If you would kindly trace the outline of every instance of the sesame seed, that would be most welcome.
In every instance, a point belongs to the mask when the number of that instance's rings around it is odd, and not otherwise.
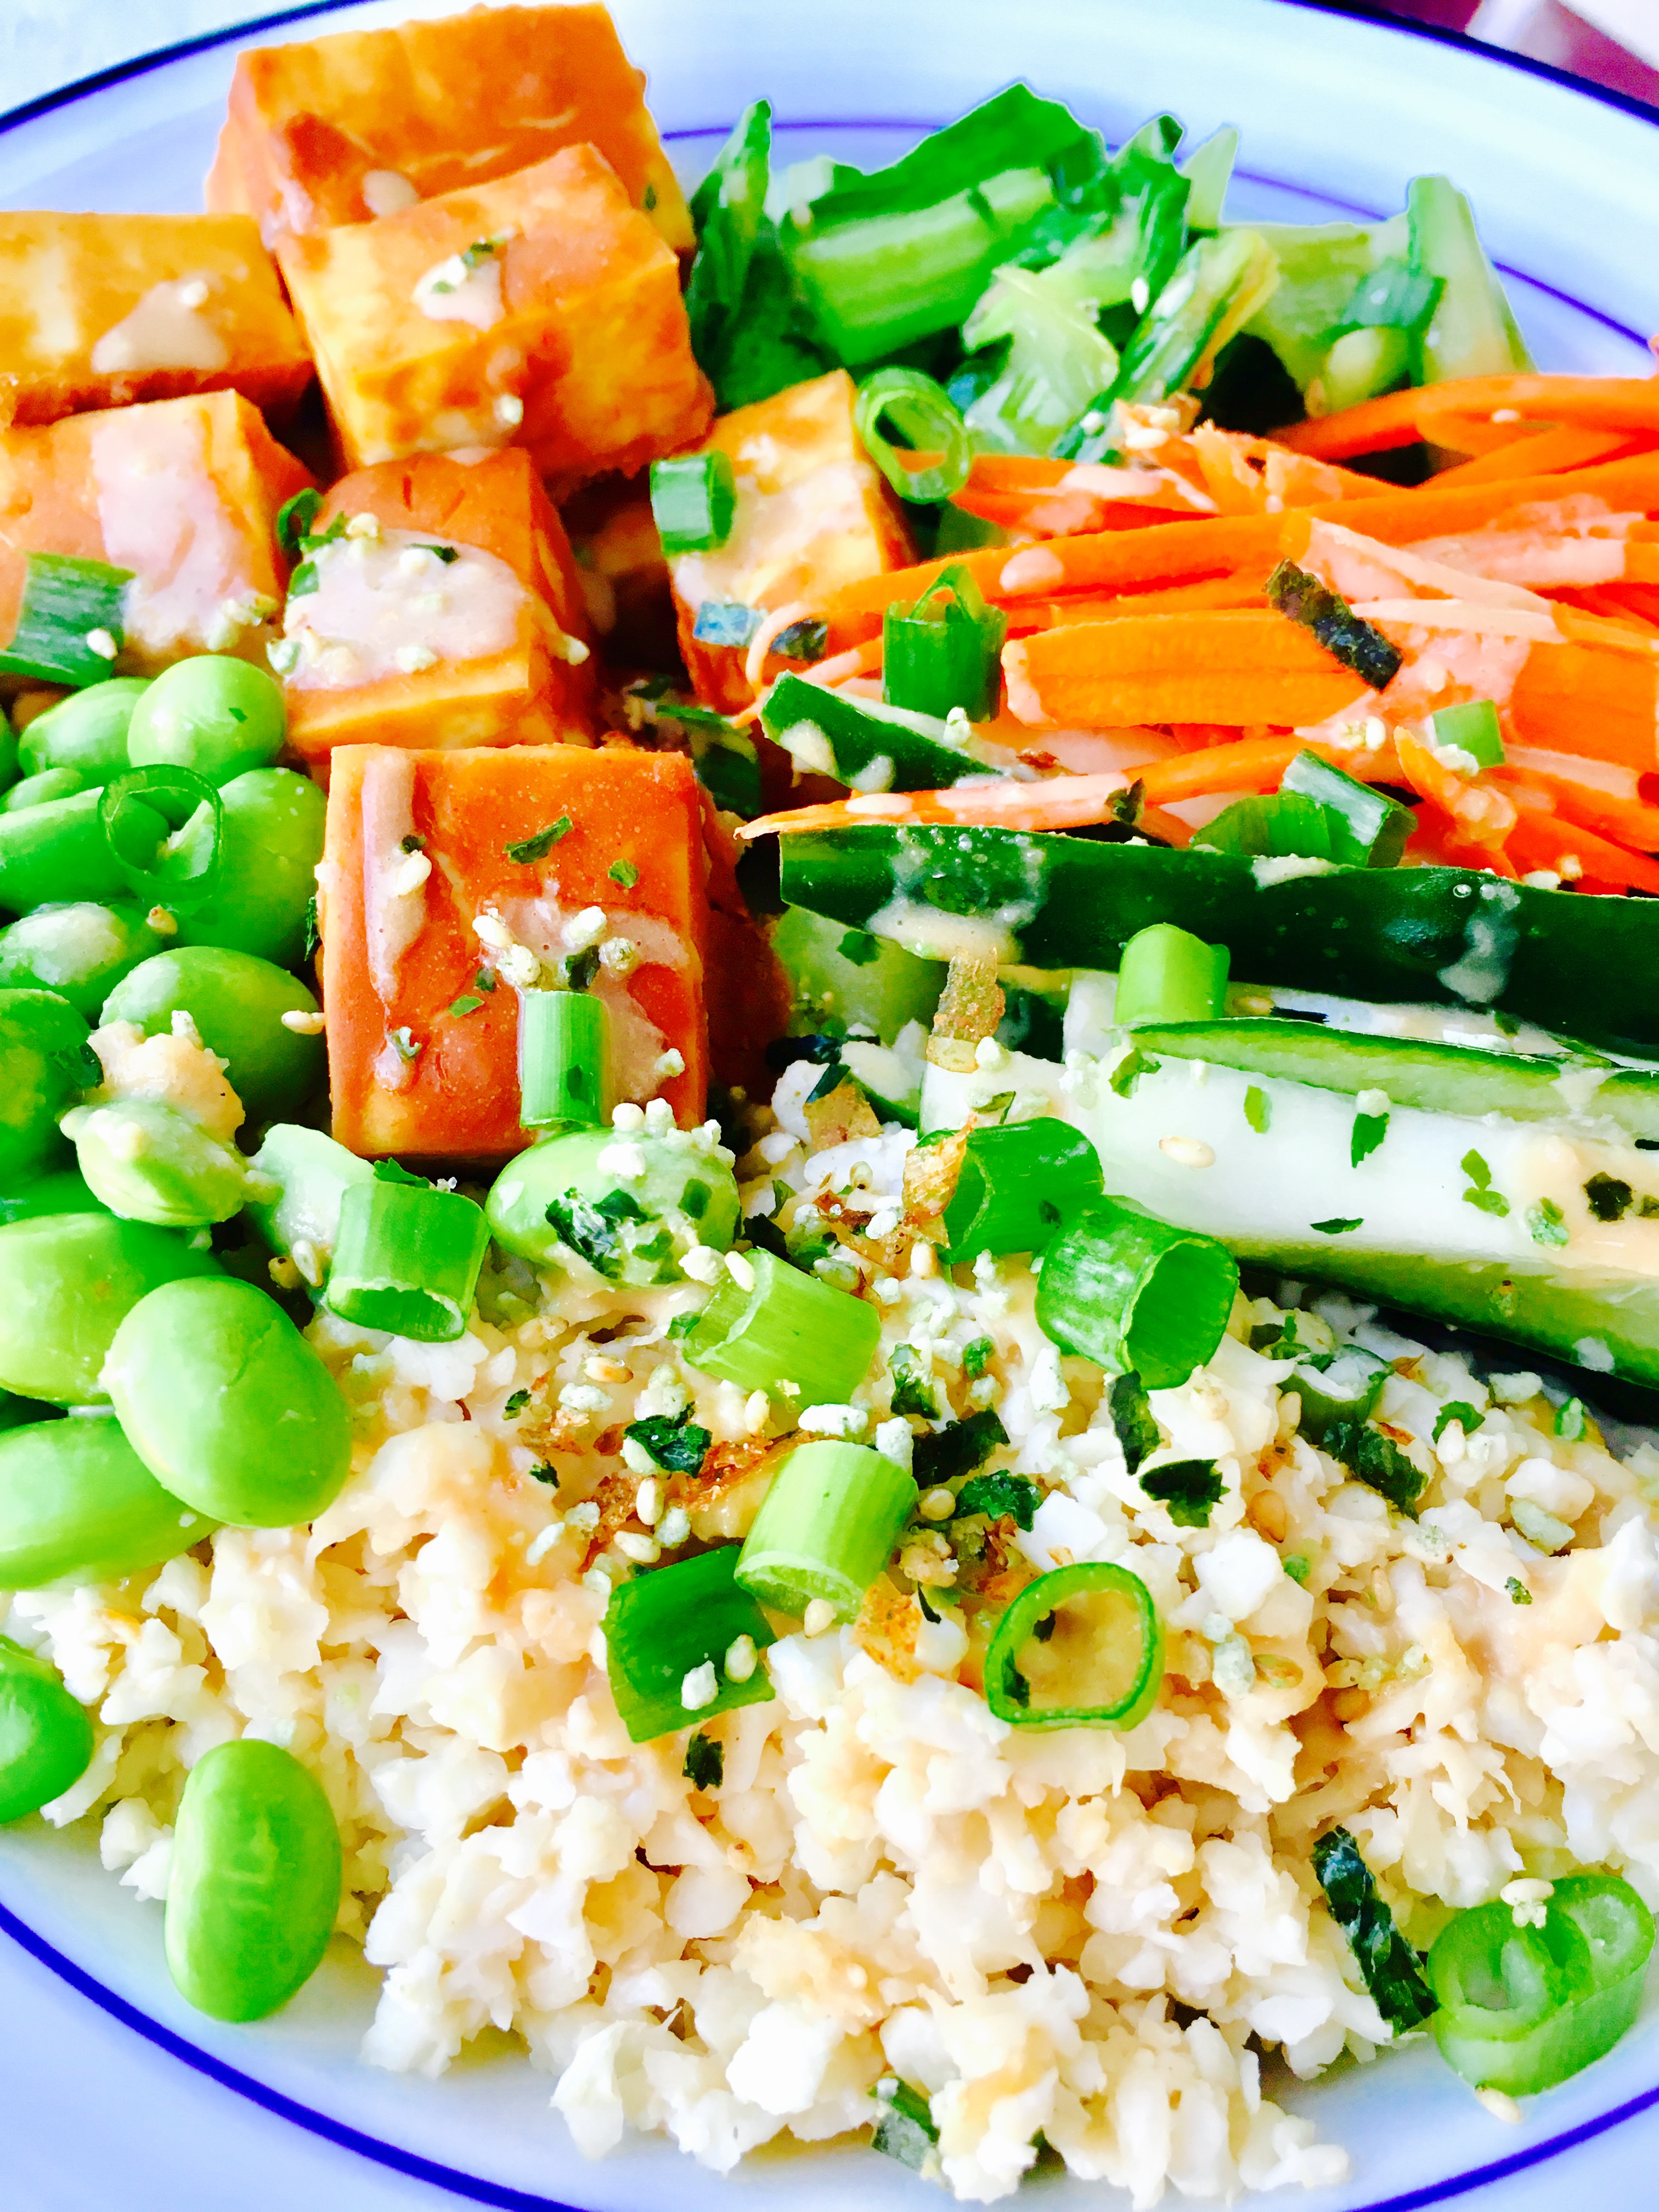
[[[1159,1149],[1176,1164],[1194,1169],[1208,1168],[1214,1164],[1215,1155],[1212,1148],[1204,1141],[1177,1136],[1166,1136],[1159,1139]]]
[[[923,1519],[936,1522],[949,1520],[956,1510],[956,1496],[947,1486],[940,1486],[924,1493],[919,1502],[918,1510]]]
[[[282,1026],[296,1035],[314,1036],[323,1033],[325,1024],[325,1018],[320,1011],[292,1009],[283,1012],[280,1018]]]
[[[803,1632],[809,1638],[821,1636],[836,1624],[836,1608],[827,1601],[820,1598],[811,1600],[806,1607],[803,1620]]]
[[[758,1655],[752,1638],[745,1633],[734,1639],[725,1655],[724,1669],[727,1680],[738,1683],[745,1682],[753,1677],[758,1661]]]
[[[654,1536],[623,1531],[613,1539],[615,1548],[632,1563],[643,1565],[655,1564],[660,1555],[660,1546]]]

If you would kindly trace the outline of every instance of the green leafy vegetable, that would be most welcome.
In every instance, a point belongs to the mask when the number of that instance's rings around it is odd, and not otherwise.
[[[1144,1460],[1158,1448],[1162,1440],[1158,1425],[1151,1411],[1148,1397],[1139,1373],[1131,1369],[1114,1377],[1108,1388],[1108,1407],[1114,1430],[1124,1455],[1127,1471],[1133,1476]]]
[[[1165,1505],[1171,1519],[1180,1527],[1207,1528],[1214,1508],[1225,1494],[1225,1485],[1213,1460],[1192,1459],[1170,1462],[1140,1473],[1140,1487],[1148,1497]]]
[[[1009,1441],[1006,1428],[995,1411],[988,1407],[941,1430],[914,1438],[913,1474],[920,1488],[934,1487],[971,1474],[995,1449]]]
[[[721,1741],[700,1730],[692,1735],[688,1742],[682,1773],[697,1791],[710,1791],[719,1789],[723,1781],[724,1755]]]
[[[1437,1415],[1432,1431],[1432,1441],[1437,1445],[1446,1428],[1455,1422],[1462,1427],[1466,1436],[1472,1433],[1480,1425],[1484,1417],[1473,1405],[1466,1401],[1453,1401],[1443,1405]]]
[[[1510,1212],[1509,1201],[1499,1193],[1491,1188],[1491,1168],[1480,1153],[1473,1149],[1463,1157],[1461,1164],[1465,1174],[1468,1176],[1472,1188],[1462,1194],[1463,1201],[1486,1213],[1502,1218]]]
[[[1381,1114],[1357,1114],[1351,1132],[1351,1164],[1356,1168],[1379,1148],[1382,1143],[1388,1129],[1389,1115],[1385,1112]]]
[[[635,1422],[624,1428],[624,1436],[641,1447],[659,1468],[670,1472],[696,1474],[700,1470],[712,1442],[711,1433],[684,1416],[675,1419],[656,1414]]]
[[[1339,1826],[1319,1838],[1313,1846],[1312,1862],[1334,1920],[1345,1934],[1376,2008],[1397,2035],[1419,2026],[1437,2008],[1424,1976],[1419,1955],[1397,1929],[1389,1905],[1379,1897],[1373,1878],[1349,1832]]]
[[[619,1226],[625,1222],[644,1223],[648,1218],[630,1194],[613,1189],[594,1201],[572,1188],[562,1200],[553,1200],[546,1208],[548,1222],[555,1228],[562,1242],[603,1275],[608,1273],[619,1263],[623,1251]]]
[[[607,877],[624,890],[630,890],[637,884],[641,874],[637,866],[629,860],[623,859],[613,863],[607,871]]]
[[[1115,1095],[1126,1098],[1131,1097],[1140,1077],[1156,1073],[1162,1064],[1158,1060],[1140,1052],[1138,1048],[1132,1048],[1112,1069],[1109,1080],[1109,1086]]]
[[[940,1415],[938,1398],[921,1368],[914,1348],[906,1342],[895,1346],[888,1361],[892,1379],[891,1409],[894,1414],[937,1420]]]
[[[957,1494],[957,1510],[959,1515],[982,1514],[993,1519],[1005,1516],[1012,1516],[1022,1530],[1030,1531],[1042,1495],[1036,1485],[1025,1477],[1006,1470],[973,1476]]]
[[[527,1389],[520,1389],[512,1393],[505,1402],[502,1411],[503,1419],[514,1419],[522,1413],[530,1401],[531,1393]]]
[[[507,844],[503,849],[507,858],[517,864],[529,864],[543,859],[574,827],[568,812],[553,823],[520,842]]]
[[[928,2101],[921,2093],[902,2081],[896,2085],[890,2100],[884,2100],[872,2138],[872,2148],[907,2166],[920,2175],[938,2171],[938,2130],[932,2118]]]
[[[1340,1419],[1329,1425],[1322,1448],[1344,1465],[1355,1478],[1372,1488],[1403,1513],[1413,1513],[1426,1478],[1391,1440],[1370,1424],[1354,1419]]]
[[[962,1352],[962,1366],[964,1376],[970,1380],[977,1379],[985,1371],[995,1352],[994,1340],[988,1336],[981,1336],[964,1346]]]
[[[1363,1217],[1333,1217],[1311,1223],[1309,1226],[1317,1233],[1330,1236],[1340,1235],[1356,1231],[1364,1225]]]

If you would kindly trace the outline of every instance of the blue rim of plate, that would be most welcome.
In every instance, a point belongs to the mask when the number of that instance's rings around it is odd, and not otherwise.
[[[499,2212],[577,2212],[562,2200],[531,2193],[446,2166],[358,2129],[276,2090],[156,2021],[76,1963],[0,1903],[0,1932],[73,1990],[140,2038],[212,2081],[307,2132],[379,2165]],[[265,15],[137,56],[0,113],[0,135],[93,94],[263,31],[344,11],[360,0],[307,0],[307,4]],[[1424,2186],[1354,2208],[1354,2212],[1420,2212],[1544,2164],[1659,2106],[1658,2086],[1534,2145]],[[1627,94],[1587,82],[1547,64],[1506,52],[1463,33],[1403,21],[1373,7],[1316,0],[1279,0],[1305,13],[1366,21],[1404,36],[1468,52],[1485,61],[1530,74],[1659,126],[1659,109]],[[1640,343],[1641,334],[1553,287],[1499,264],[1501,270]],[[712,125],[662,133],[666,142],[726,135],[726,125]],[[788,129],[870,127],[855,120],[804,118]],[[933,120],[882,118],[884,127],[933,129]],[[1241,170],[1253,182],[1282,181]],[[1373,216],[1376,211],[1355,206],[1353,213]]]

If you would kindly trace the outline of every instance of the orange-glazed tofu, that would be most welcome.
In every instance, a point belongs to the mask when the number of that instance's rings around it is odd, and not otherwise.
[[[256,226],[245,216],[0,212],[0,421],[43,424],[78,411],[231,387],[278,418],[292,411],[312,376],[311,362]]]
[[[630,471],[702,436],[712,412],[712,394],[692,356],[677,258],[593,148],[579,145],[485,186],[453,191],[380,220],[279,242],[278,258],[317,364],[340,447],[353,467],[425,451],[520,444],[529,450],[556,498],[604,471]]]
[[[695,635],[702,606],[729,603],[775,612],[794,604],[817,611],[841,586],[909,564],[915,554],[896,501],[856,435],[854,420],[855,385],[846,371],[838,370],[720,417],[714,423],[703,449],[724,451],[732,461],[738,495],[732,532],[719,550],[678,556],[671,561],[683,652],[701,698],[726,712],[739,711],[757,696],[745,676],[744,649],[702,642]]]
[[[284,232],[303,234],[378,216],[465,185],[471,187],[539,162],[569,144],[592,143],[619,176],[631,204],[648,215],[672,250],[690,252],[694,241],[688,210],[643,100],[645,77],[628,62],[606,8],[595,4],[532,8],[491,7],[386,30],[349,32],[240,54],[216,160],[206,183],[206,205],[252,215],[270,243]]]
[[[702,800],[687,759],[619,749],[520,748],[445,751],[360,745],[333,756],[319,902],[334,1136],[357,1152],[489,1160],[513,1154],[527,1142],[518,1120],[517,1037],[520,989],[556,980],[568,960],[584,956],[609,1017],[608,1092],[614,1102],[665,1097],[683,1126],[702,1118],[708,1066],[703,984],[708,919]]]
[[[271,438],[257,410],[237,392],[222,392],[66,417],[53,425],[0,432],[0,641],[14,634],[29,552],[56,553],[106,562],[133,574],[125,598],[125,641],[116,670],[146,673],[201,650],[234,653],[263,663],[288,573],[273,534],[277,508],[311,481],[301,464]]]
[[[284,678],[291,744],[311,762],[325,759],[337,745],[371,743],[449,750],[511,743],[588,742],[593,732],[598,686],[588,620],[569,544],[526,453],[510,448],[469,465],[434,454],[376,465],[343,478],[332,488],[309,526],[317,545],[295,570],[284,613],[284,637],[271,654]]]

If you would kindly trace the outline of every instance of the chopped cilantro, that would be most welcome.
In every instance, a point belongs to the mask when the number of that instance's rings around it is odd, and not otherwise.
[[[1311,1562],[1307,1555],[1301,1553],[1283,1554],[1281,1563],[1286,1574],[1300,1586],[1306,1587],[1311,1570]]]
[[[607,871],[607,877],[624,890],[632,890],[639,882],[640,872],[636,865],[624,858],[613,863]]]
[[[291,557],[298,550],[322,503],[322,495],[318,489],[307,487],[292,496],[279,507],[276,520],[275,531],[278,545],[284,553]]]
[[[1271,1102],[1267,1095],[1258,1086],[1251,1085],[1247,1088],[1244,1099],[1244,1114],[1249,1125],[1256,1133],[1267,1133],[1271,1125]]]
[[[981,1336],[963,1347],[961,1358],[963,1374],[970,1380],[976,1379],[984,1373],[995,1352],[994,1341],[988,1336]]]
[[[1461,1164],[1463,1172],[1469,1177],[1471,1188],[1462,1194],[1463,1201],[1485,1212],[1501,1218],[1509,1215],[1510,1203],[1501,1194],[1491,1188],[1491,1169],[1482,1156],[1473,1149],[1464,1156]]]
[[[957,1496],[957,1514],[983,1514],[993,1519],[1004,1516],[1012,1516],[1022,1530],[1030,1530],[1041,1494],[1036,1485],[1024,1476],[1004,1470],[973,1476]]]
[[[1115,1096],[1127,1098],[1132,1096],[1138,1082],[1142,1077],[1157,1072],[1162,1063],[1133,1047],[1113,1069],[1109,1079],[1109,1086]]]
[[[503,1418],[509,1419],[516,1419],[530,1402],[531,1392],[526,1389],[520,1389],[512,1393],[506,1401],[502,1410]]]
[[[849,929],[841,939],[836,948],[840,957],[856,966],[861,967],[872,964],[879,957],[879,942],[873,934],[859,929]]]
[[[404,836],[400,841],[400,849],[406,854],[412,854],[424,851],[428,842],[424,836],[412,832]]]
[[[1533,1601],[1531,1592],[1517,1577],[1512,1577],[1506,1582],[1505,1589],[1512,1603],[1518,1605],[1530,1605]]]
[[[423,1048],[414,1037],[407,1024],[390,1030],[388,1040],[401,1058],[406,1062],[412,1063],[419,1055]]]
[[[1437,1415],[1432,1431],[1432,1441],[1437,1445],[1446,1428],[1455,1422],[1461,1425],[1466,1436],[1474,1432],[1482,1423],[1484,1417],[1474,1406],[1467,1401],[1453,1401],[1443,1404]]]
[[[321,943],[318,895],[314,890],[307,901],[304,925],[304,957],[312,958],[320,948]]]
[[[538,1462],[529,1470],[532,1479],[551,1487],[557,1487],[560,1479],[557,1469],[550,1462]]]
[[[1313,1845],[1312,1862],[1333,1919],[1344,1933],[1376,2008],[1397,2034],[1419,2027],[1437,2007],[1423,1975],[1418,1954],[1395,1926],[1389,1905],[1378,1896],[1373,1878],[1349,1832],[1340,1827],[1327,1832]]]
[[[890,2101],[884,2102],[872,2138],[872,2148],[922,2174],[934,2170],[938,2164],[938,2130],[932,2118],[928,2101],[921,2093],[902,2081],[897,2084]]]
[[[1112,793],[1108,804],[1113,823],[1131,830],[1139,827],[1145,804],[1145,781],[1139,779]]]
[[[1009,1442],[1005,1426],[995,1411],[987,1408],[939,1431],[915,1437],[913,1449],[913,1473],[920,1488],[930,1488],[971,1474],[998,1447]]]
[[[1368,1423],[1346,1418],[1331,1423],[1323,1439],[1323,1449],[1344,1465],[1355,1478],[1377,1492],[1401,1511],[1413,1513],[1425,1478],[1392,1440]]]
[[[692,1311],[676,1315],[668,1324],[666,1334],[669,1338],[678,1340],[686,1337],[695,1330],[701,1318],[699,1312]]]
[[[556,822],[524,840],[506,845],[503,849],[506,857],[516,864],[529,864],[544,859],[556,844],[569,833],[573,826],[570,816],[567,812]]]
[[[923,1371],[915,1349],[908,1342],[895,1346],[888,1363],[892,1379],[891,1411],[895,1414],[938,1420],[940,1411],[938,1398]]]
[[[566,956],[562,963],[567,988],[574,991],[583,991],[589,988],[598,973],[600,964],[599,952],[597,947],[590,947],[581,952]]]
[[[1590,1211],[1597,1220],[1608,1224],[1621,1219],[1630,1209],[1633,1197],[1632,1188],[1628,1182],[1604,1173],[1598,1173],[1589,1179],[1583,1186],[1584,1194]]]
[[[700,1469],[712,1442],[711,1431],[693,1424],[686,1414],[677,1419],[655,1414],[627,1425],[623,1435],[641,1446],[659,1468],[674,1473],[696,1474]]]
[[[720,1741],[700,1730],[692,1735],[688,1742],[682,1773],[697,1791],[708,1791],[718,1789],[723,1782],[723,1745]]]
[[[294,568],[289,580],[288,590],[289,599],[313,595],[319,589],[319,576],[314,562],[307,558]]]
[[[1534,1242],[1545,1246],[1565,1247],[1571,1240],[1561,1206],[1546,1197],[1529,1208],[1524,1216],[1526,1227]]]
[[[394,1159],[387,1158],[375,1163],[373,1171],[374,1179],[386,1182],[422,1188],[429,1188],[428,1179],[405,1169]]]
[[[476,994],[464,994],[451,1003],[447,1011],[452,1018],[461,1018],[481,1007],[484,1003],[483,997]]]
[[[1162,1437],[1138,1371],[1131,1370],[1113,1378],[1108,1390],[1108,1407],[1115,1431],[1124,1455],[1127,1470],[1132,1476],[1137,1473],[1143,1461],[1158,1448]]]
[[[1146,1496],[1165,1505],[1171,1519],[1180,1527],[1207,1528],[1214,1508],[1224,1496],[1225,1486],[1214,1461],[1194,1458],[1168,1463],[1140,1473],[1140,1486]]]
[[[621,1224],[626,1222],[645,1222],[648,1218],[630,1194],[615,1189],[592,1201],[574,1188],[548,1205],[545,1216],[563,1243],[601,1274],[608,1274],[619,1264],[623,1253]]]
[[[449,565],[459,560],[459,550],[452,546],[434,543],[422,543],[410,550],[428,551],[445,565]]]
[[[1332,1236],[1348,1233],[1363,1226],[1363,1217],[1352,1218],[1333,1217],[1328,1218],[1311,1223],[1310,1227],[1317,1233]]]
[[[493,973],[481,966],[475,975],[474,988],[482,993],[491,994],[496,989],[498,980]]]
[[[1389,1115],[1384,1114],[1357,1114],[1351,1131],[1351,1165],[1356,1168],[1379,1148],[1382,1143],[1389,1126]]]
[[[1557,1411],[1554,1425],[1555,1434],[1568,1441],[1580,1441],[1585,1437],[1589,1416],[1583,1401],[1575,1396],[1568,1398]]]

